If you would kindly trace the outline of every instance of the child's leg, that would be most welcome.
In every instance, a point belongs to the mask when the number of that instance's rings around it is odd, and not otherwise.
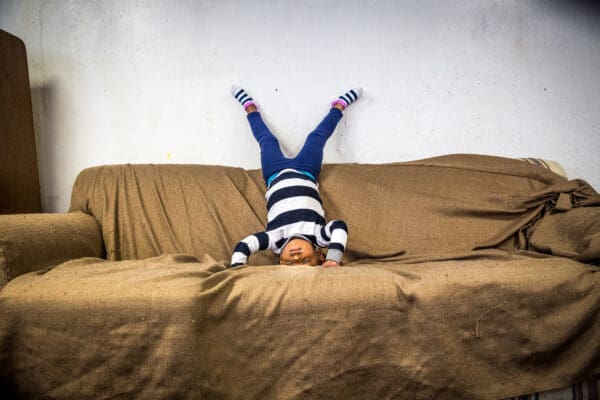
[[[323,158],[323,150],[326,143],[329,138],[333,133],[336,127],[343,115],[342,111],[334,106],[320,124],[316,127],[314,131],[309,134],[302,148],[296,157],[292,160],[292,167],[298,169],[311,173],[316,179],[319,175]]]
[[[261,152],[261,164],[263,177],[266,183],[270,176],[282,169],[286,168],[289,161],[282,153],[278,141],[265,124],[252,98],[244,89],[238,86],[233,86],[230,91],[243,107],[248,114],[247,117],[253,134],[260,146]]]
[[[320,173],[323,156],[323,150],[327,141],[332,134],[343,115],[342,111],[355,101],[361,96],[362,92],[361,88],[352,89],[340,96],[332,104],[332,108],[324,119],[307,138],[304,146],[292,162],[292,167],[311,173],[316,179]]]
[[[289,160],[285,157],[281,151],[280,146],[278,141],[265,124],[259,112],[255,111],[248,114],[247,117],[253,134],[260,146],[261,152],[261,164],[263,177],[266,183],[271,175],[285,168]]]

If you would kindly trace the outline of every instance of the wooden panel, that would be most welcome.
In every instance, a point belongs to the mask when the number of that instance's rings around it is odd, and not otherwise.
[[[37,160],[33,123],[32,105],[25,44],[18,38],[0,29],[0,214],[41,212],[41,206]]]

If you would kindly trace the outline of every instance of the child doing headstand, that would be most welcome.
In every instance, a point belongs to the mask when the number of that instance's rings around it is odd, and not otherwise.
[[[335,220],[326,223],[317,181],[321,168],[324,147],[328,139],[332,135],[346,108],[360,97],[362,89],[351,89],[333,101],[331,110],[319,125],[308,136],[300,152],[293,158],[286,158],[282,153],[278,141],[265,124],[253,100],[243,88],[233,86],[232,93],[245,109],[252,132],[260,146],[262,173],[267,186],[266,198],[267,202],[267,231],[251,234],[236,245],[231,260],[232,267],[246,264],[248,257],[259,250],[271,250],[280,255],[280,264],[289,265],[322,265],[326,267],[339,266],[347,241],[347,226],[343,221]],[[325,257],[321,251],[320,247],[329,247]]]

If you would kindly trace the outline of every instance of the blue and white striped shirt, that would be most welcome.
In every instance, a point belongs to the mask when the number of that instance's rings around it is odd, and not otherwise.
[[[267,207],[267,230],[252,234],[236,244],[230,265],[234,266],[246,264],[248,257],[259,250],[272,250],[278,255],[289,238],[300,235],[311,241],[315,245],[321,247],[329,247],[326,258],[340,263],[347,241],[347,227],[343,221],[335,220],[325,224],[325,218],[317,183],[307,175],[294,169],[285,169],[280,171],[269,187],[266,193]]]

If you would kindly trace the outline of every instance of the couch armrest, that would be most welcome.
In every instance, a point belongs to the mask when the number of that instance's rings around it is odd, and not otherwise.
[[[546,215],[535,225],[529,240],[529,248],[536,251],[562,257],[571,258],[581,262],[600,265],[600,207],[581,207],[569,209],[565,212],[558,212]]]
[[[103,257],[104,249],[99,225],[93,217],[82,212],[53,214],[28,214],[0,215],[0,289],[10,280],[24,273],[34,271],[72,259],[84,257]]]

